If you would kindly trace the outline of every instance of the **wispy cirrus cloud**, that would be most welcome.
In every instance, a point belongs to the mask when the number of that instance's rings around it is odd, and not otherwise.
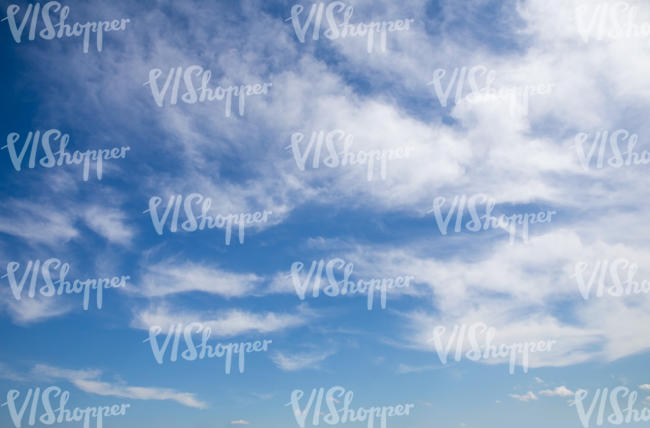
[[[185,406],[193,408],[203,409],[207,408],[207,403],[201,401],[192,393],[180,392],[170,388],[148,387],[132,386],[107,382],[99,380],[102,374],[101,370],[76,370],[64,369],[43,364],[38,364],[31,370],[31,375],[41,379],[64,380],[70,382],[82,391],[92,394],[106,396],[111,396],[141,400],[174,401]]]
[[[334,351],[324,351],[320,352],[300,353],[293,353],[291,354],[279,352],[272,354],[271,358],[277,367],[284,371],[297,371],[307,369],[319,369],[321,364],[325,359],[334,354]]]
[[[147,330],[153,326],[158,326],[164,330],[174,325],[181,324],[201,323],[205,328],[210,328],[214,337],[231,337],[248,333],[260,333],[264,334],[277,332],[305,325],[313,316],[312,312],[304,306],[299,306],[295,313],[279,313],[271,312],[259,313],[243,310],[235,309],[214,313],[189,310],[182,310],[174,309],[168,305],[152,306],[148,309],[135,312],[131,327]]]
[[[510,397],[515,399],[519,401],[526,402],[531,401],[538,400],[537,396],[531,391],[526,392],[528,393],[522,394],[509,394]]]
[[[180,264],[172,260],[167,260],[146,267],[144,271],[138,288],[133,291],[147,297],[159,297],[195,291],[218,295],[226,298],[247,296],[255,292],[258,286],[263,279],[255,274],[245,273],[235,273],[212,266],[186,262]]]

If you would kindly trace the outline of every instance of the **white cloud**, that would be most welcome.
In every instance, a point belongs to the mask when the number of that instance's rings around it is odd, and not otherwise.
[[[507,240],[485,241],[475,236],[445,237],[457,243],[474,244],[475,256],[469,261],[449,255],[434,257],[430,255],[430,244],[423,239],[409,242],[408,246],[393,245],[389,248],[366,246],[357,247],[347,259],[366,259],[369,265],[384,266],[414,275],[420,287],[428,287],[433,313],[424,307],[401,312],[409,322],[404,346],[427,351],[435,351],[434,343],[429,340],[434,326],[443,325],[451,329],[454,325],[483,323],[496,329],[495,343],[511,343],[555,340],[550,351],[530,353],[529,367],[554,367],[571,365],[593,360],[609,361],[648,350],[650,346],[645,320],[650,312],[650,296],[641,293],[630,298],[592,297],[583,299],[573,270],[578,261],[623,258],[635,261],[640,267],[637,276],[640,280],[649,276],[646,268],[650,263],[650,252],[634,245],[612,244],[587,238],[595,231],[591,228],[583,231],[563,227],[531,237],[530,242],[509,244]],[[508,363],[505,359],[479,360],[479,363],[495,364]],[[561,312],[554,309],[555,302],[564,302],[564,308]],[[617,313],[615,317],[601,317],[601,313]],[[565,316],[567,312],[574,314],[570,322]],[[462,349],[470,350],[467,340]]]
[[[335,353],[332,351],[322,351],[324,352],[310,353],[301,353],[287,354],[279,352],[272,354],[271,359],[281,370],[288,371],[296,371],[306,369],[316,369],[320,368],[320,363]]]
[[[538,400],[537,396],[531,391],[526,392],[528,393],[522,395],[516,394],[509,394],[509,396],[519,401],[526,402],[533,400]]]
[[[28,377],[22,375],[16,372],[4,363],[0,362],[0,378],[14,381],[19,382],[23,382],[28,380]]]
[[[21,300],[16,300],[13,296],[6,293],[2,293],[2,304],[15,324],[24,325],[45,321],[45,320],[62,316],[73,310],[74,306],[69,299],[65,297],[57,296],[44,297],[38,294],[33,298],[22,296]]]
[[[310,312],[301,306],[295,313],[276,313],[272,312],[258,313],[236,309],[232,309],[219,313],[207,313],[195,311],[178,311],[164,305],[137,312],[132,322],[132,327],[147,330],[154,325],[166,330],[176,324],[188,325],[192,323],[201,323],[206,327],[211,329],[213,337],[231,337],[248,333],[255,332],[264,334],[276,332],[304,325],[310,319]]]
[[[15,236],[33,243],[55,245],[67,242],[79,236],[79,232],[75,225],[75,216],[55,205],[15,200],[4,202],[5,210],[11,213],[5,216],[0,216],[0,232]]]
[[[246,425],[250,424],[250,422],[242,419],[238,420],[235,420],[230,422],[231,425]]]
[[[552,390],[546,389],[548,390],[545,390],[539,391],[539,395],[549,396],[553,396],[566,397],[573,396],[575,393],[564,386],[559,386]]]
[[[177,402],[188,407],[203,409],[207,408],[207,403],[201,401],[196,398],[195,394],[180,392],[167,388],[130,386],[122,384],[114,384],[107,382],[100,381],[101,371],[97,370],[75,370],[63,369],[41,364],[37,364],[32,371],[32,375],[37,376],[41,379],[62,379],[71,383],[81,390],[88,393],[105,396],[113,396],[141,400],[168,400]]]
[[[650,390],[650,384],[641,384],[643,385],[639,385],[639,389],[646,390]]]
[[[83,217],[88,227],[100,235],[106,238],[109,242],[124,245],[129,245],[134,234],[133,229],[125,224],[127,217],[125,213],[116,209],[98,206],[92,206],[83,211]]]
[[[6,209],[12,214],[0,217],[0,232],[19,237],[33,244],[59,245],[81,237],[79,223],[83,222],[93,231],[106,239],[110,242],[128,246],[134,234],[133,228],[125,224],[127,217],[125,213],[117,209],[99,205],[85,205],[70,201],[63,203],[59,200],[53,202],[43,199],[37,203],[18,200],[11,200],[6,202]]]
[[[147,267],[142,277],[140,287],[135,291],[149,297],[160,297],[168,295],[194,291],[199,291],[222,296],[227,298],[234,297],[242,297],[253,293],[262,279],[254,274],[239,274],[213,267],[192,263],[177,264],[172,260],[167,260]]]

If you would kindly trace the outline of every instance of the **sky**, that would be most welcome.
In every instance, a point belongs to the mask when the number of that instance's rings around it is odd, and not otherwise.
[[[650,409],[650,241],[648,189],[650,86],[650,4],[642,1],[442,0],[353,0],[321,3],[271,0],[95,1],[29,2],[0,0],[0,137],[0,427],[43,426],[44,405],[24,399],[53,386],[69,392],[67,409],[128,404],[123,415],[104,416],[102,427],[216,428],[240,425],[268,428],[302,427],[330,425],[348,395],[353,409],[412,404],[409,414],[387,417],[386,426],[397,428],[579,427],[619,425],[610,391],[619,391],[620,408]],[[189,339],[197,346],[209,328],[205,343],[217,354],[215,358],[181,357]],[[79,292],[53,292],[61,273]],[[514,344],[547,343],[524,358]],[[339,422],[340,426],[371,427],[369,420]],[[488,343],[505,346],[506,354],[490,355]],[[604,408],[602,424],[588,408]]]

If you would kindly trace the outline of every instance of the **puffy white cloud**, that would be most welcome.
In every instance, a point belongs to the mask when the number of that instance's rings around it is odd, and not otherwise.
[[[560,386],[550,390],[550,389],[539,391],[539,395],[549,396],[553,396],[566,397],[573,396],[575,393],[564,386]]]

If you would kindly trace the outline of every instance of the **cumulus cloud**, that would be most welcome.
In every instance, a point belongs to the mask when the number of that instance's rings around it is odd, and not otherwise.
[[[564,386],[560,386],[550,390],[550,389],[539,391],[539,395],[549,396],[553,396],[566,397],[573,396],[575,393]]]

